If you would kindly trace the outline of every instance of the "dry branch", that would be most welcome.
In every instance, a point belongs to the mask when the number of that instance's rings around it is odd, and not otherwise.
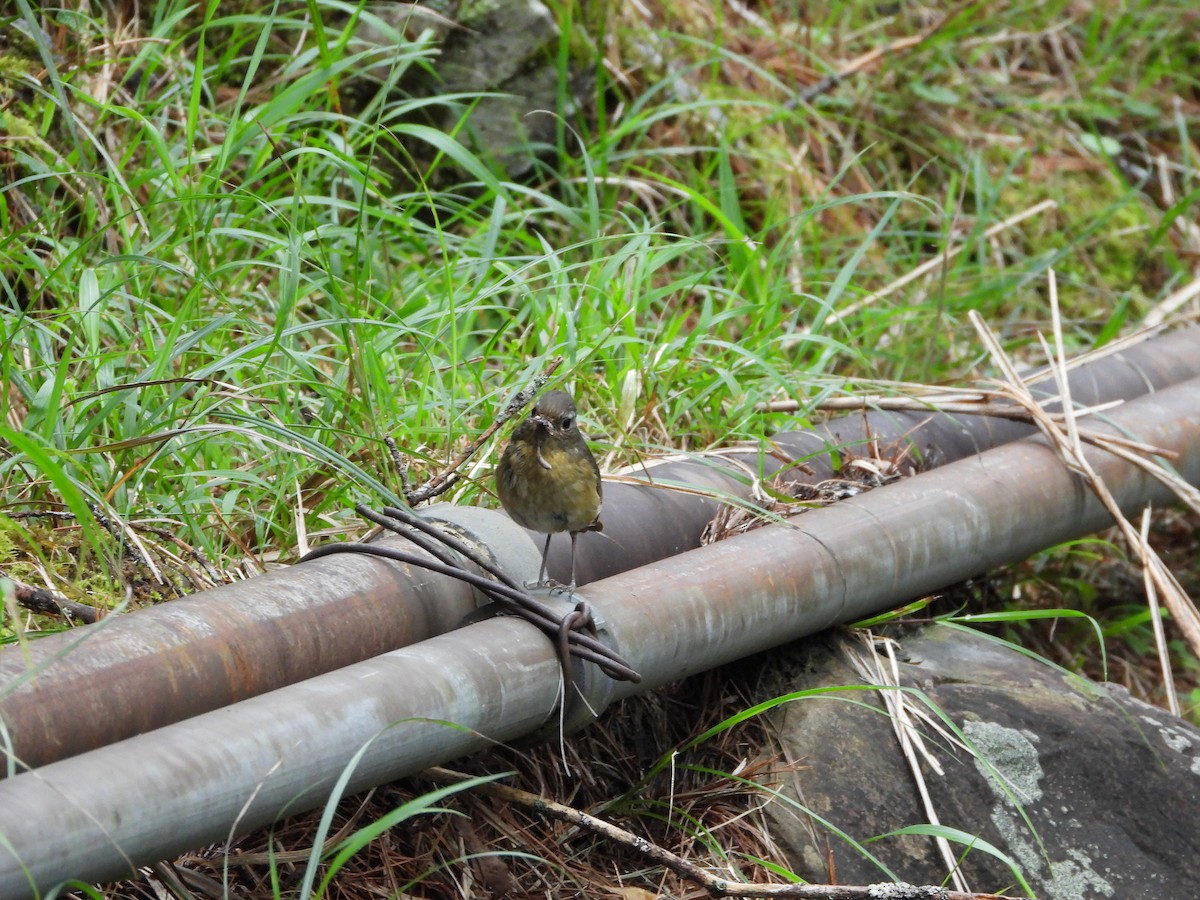
[[[948,10],[933,26],[917,34],[895,40],[887,44],[873,49],[851,61],[836,72],[829,75],[805,89],[784,105],[789,108],[810,103],[818,97],[833,90],[846,79],[874,66],[884,58],[919,46],[940,31],[969,4],[961,3]]]
[[[35,587],[9,578],[14,587],[14,596],[18,604],[33,612],[42,614],[59,615],[69,620],[89,624],[96,622],[102,616],[102,611],[94,607],[72,601],[50,590]]]
[[[702,867],[618,826],[576,809],[506,785],[491,783],[476,786],[473,790],[506,802],[516,804],[545,817],[566,823],[627,847],[666,867],[679,876],[702,887],[713,897],[803,898],[807,900],[1016,900],[1002,895],[954,891],[935,886],[918,886],[890,883],[862,886],[795,884],[758,884],[732,881],[715,875]],[[469,775],[438,767],[423,773],[436,783],[451,784],[470,779]]]
[[[440,494],[452,486],[457,479],[457,471],[498,430],[528,404],[563,361],[561,355],[553,358],[539,375],[535,377],[530,385],[517,393],[490,426],[450,461],[447,465],[425,484],[408,495],[406,499],[412,507]]]

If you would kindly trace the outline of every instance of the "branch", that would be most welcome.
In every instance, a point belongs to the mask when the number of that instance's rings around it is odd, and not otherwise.
[[[94,607],[72,601],[49,590],[35,587],[5,576],[14,586],[14,595],[18,604],[33,612],[43,614],[58,615],[70,620],[90,624],[96,622],[101,615],[101,611]]]
[[[530,385],[517,393],[491,425],[455,457],[451,462],[424,485],[405,495],[410,507],[426,501],[449,489],[457,480],[458,469],[508,421],[520,412],[546,383],[564,360],[560,355],[552,359],[540,375],[535,376]]]
[[[938,886],[916,886],[900,883],[856,886],[797,884],[758,884],[732,881],[715,875],[702,867],[640,837],[596,817],[525,791],[501,784],[489,783],[475,786],[474,790],[510,803],[514,803],[545,817],[567,823],[634,850],[671,870],[681,877],[702,887],[715,897],[784,898],[803,898],[807,900],[1017,900],[1003,895],[953,891]],[[457,783],[471,776],[437,766],[422,773],[436,783]]]
[[[800,105],[809,103],[821,95],[830,92],[848,78],[872,66],[886,56],[895,54],[920,45],[945,27],[969,3],[961,3],[950,10],[934,25],[923,32],[898,39],[859,56],[836,72],[829,75],[802,91],[786,103],[787,108],[794,108]]]

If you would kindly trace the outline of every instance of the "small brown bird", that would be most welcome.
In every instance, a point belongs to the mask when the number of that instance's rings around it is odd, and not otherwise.
[[[540,398],[532,413],[513,433],[496,470],[496,483],[500,501],[512,519],[523,527],[547,534],[537,585],[544,586],[548,551],[552,533],[569,531],[571,539],[571,590],[576,586],[575,555],[577,535],[582,532],[603,530],[599,518],[602,503],[601,482],[599,469],[577,425],[575,405],[570,395],[562,391],[551,391]]]

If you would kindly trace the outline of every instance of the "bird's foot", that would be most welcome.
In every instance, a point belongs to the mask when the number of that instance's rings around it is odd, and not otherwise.
[[[546,579],[533,582],[526,582],[525,587],[532,590],[543,589],[547,589],[554,594],[566,594],[573,595],[576,588],[576,583],[564,584],[554,579],[548,578]]]

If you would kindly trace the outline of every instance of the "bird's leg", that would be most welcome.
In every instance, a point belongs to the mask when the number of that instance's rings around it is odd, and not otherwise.
[[[570,531],[571,547],[571,571],[570,582],[568,592],[573,593],[576,586],[576,570],[575,566],[576,554],[576,544],[578,532]]]
[[[546,569],[548,552],[552,535],[547,533],[543,552],[541,565],[536,587],[542,587],[547,584],[546,577]]]

